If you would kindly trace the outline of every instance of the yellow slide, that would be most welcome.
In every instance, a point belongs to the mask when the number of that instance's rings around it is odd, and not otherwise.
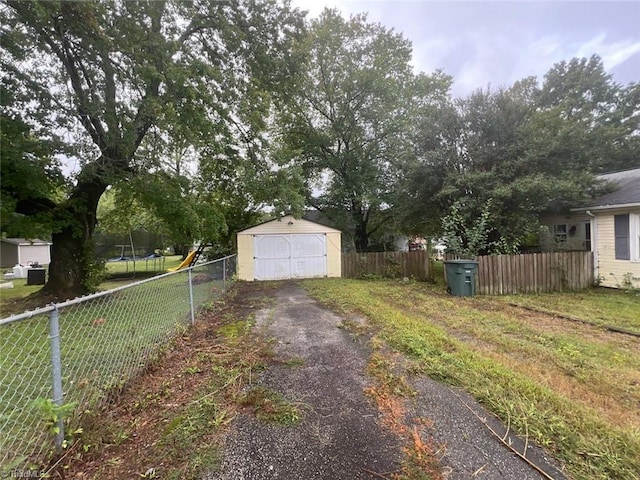
[[[182,262],[181,264],[176,267],[173,267],[166,270],[169,272],[171,272],[179,270],[188,267],[196,254],[196,250],[192,250]]]

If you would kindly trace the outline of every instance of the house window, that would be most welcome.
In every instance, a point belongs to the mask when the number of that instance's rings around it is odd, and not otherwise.
[[[623,215],[615,215],[614,220],[615,254],[615,259],[620,260],[630,260],[630,214],[625,214]]]
[[[592,247],[591,228],[591,223],[587,221],[584,225],[584,249],[587,251],[591,251]]]
[[[556,224],[554,225],[553,226],[553,233],[556,243],[560,244],[562,243],[566,243],[567,239],[567,224]]]

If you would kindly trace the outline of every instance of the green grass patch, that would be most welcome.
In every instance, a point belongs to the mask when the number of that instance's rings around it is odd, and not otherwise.
[[[246,408],[250,408],[258,419],[265,422],[288,426],[294,425],[300,422],[302,414],[299,408],[295,405],[287,401],[278,393],[270,389],[263,387],[254,387],[244,394],[239,401],[240,405]]]
[[[236,339],[246,334],[250,329],[254,322],[250,319],[245,320],[239,320],[231,322],[221,326],[218,331],[220,334],[228,339]]]
[[[529,437],[556,455],[575,479],[636,479],[640,466],[640,431],[638,424],[614,424],[594,406],[589,405],[590,397],[598,398],[603,393],[597,390],[622,381],[624,386],[613,391],[611,401],[619,411],[634,418],[640,396],[635,380],[640,367],[637,348],[626,339],[607,341],[582,337],[574,332],[575,324],[569,321],[562,331],[546,331],[546,327],[533,325],[509,312],[490,310],[482,299],[463,299],[431,293],[426,285],[334,279],[304,282],[312,295],[342,312],[356,312],[364,315],[382,330],[380,336],[393,347],[413,360],[414,370],[463,388],[523,435],[528,432]],[[535,368],[548,362],[550,381],[544,382]]]
[[[282,362],[285,366],[293,368],[297,367],[302,366],[305,364],[305,360],[303,358],[297,357],[292,357]]]
[[[4,305],[8,302],[24,298],[39,291],[42,287],[42,285],[27,285],[27,279],[15,279],[10,281],[13,285],[13,287],[0,289],[0,312],[4,317]]]
[[[601,288],[595,288],[580,292],[572,293],[545,293],[534,295],[512,295],[499,298],[504,301],[570,317],[586,320],[602,326],[612,326],[627,329],[640,334],[640,296],[636,293],[620,290]]]
[[[105,267],[108,275],[118,275],[140,273],[151,272],[162,273],[171,268],[178,266],[182,261],[182,255],[174,255],[172,256],[156,257],[148,259],[136,259],[135,263],[133,260],[123,261],[106,262]]]

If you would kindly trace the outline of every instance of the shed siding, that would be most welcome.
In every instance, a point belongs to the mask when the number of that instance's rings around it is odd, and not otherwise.
[[[601,280],[601,285],[609,287],[617,287],[622,283],[625,274],[631,273],[634,278],[633,282],[635,287],[640,287],[640,262],[625,260],[619,260],[615,259],[615,247],[614,216],[619,214],[632,213],[639,214],[640,210],[624,209],[597,214],[597,268],[598,274]]]
[[[41,265],[46,265],[50,263],[50,245],[21,245],[20,248],[20,264],[25,265],[31,264],[36,262]]]
[[[255,262],[254,255],[254,236],[259,235],[303,235],[307,234],[326,235],[326,277],[340,277],[342,269],[341,262],[341,231],[302,219],[296,219],[290,215],[279,219],[249,228],[237,234],[238,261],[237,272],[239,280],[253,281],[255,275],[254,266]]]
[[[342,262],[341,259],[341,233],[329,232],[327,235],[326,250],[327,248],[327,277],[341,277]]]
[[[245,235],[258,234],[262,235],[269,234],[318,234],[331,232],[340,233],[339,231],[319,224],[302,219],[295,219],[292,215],[287,215],[278,220],[273,221],[252,227],[241,232],[237,235]]]
[[[238,234],[237,239],[238,257],[237,272],[239,280],[254,281],[254,264],[253,241],[253,235],[242,234]]]

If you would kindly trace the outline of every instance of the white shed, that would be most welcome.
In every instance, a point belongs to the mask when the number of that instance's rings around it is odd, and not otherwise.
[[[4,238],[0,240],[0,268],[12,267],[19,264],[25,266],[33,263],[37,263],[41,265],[48,265],[50,262],[50,249],[51,243],[46,241],[36,239],[32,240],[21,238]]]
[[[341,231],[316,223],[288,215],[281,218],[263,223],[237,233],[238,257],[238,278],[242,280],[274,280],[294,278],[341,277]]]

